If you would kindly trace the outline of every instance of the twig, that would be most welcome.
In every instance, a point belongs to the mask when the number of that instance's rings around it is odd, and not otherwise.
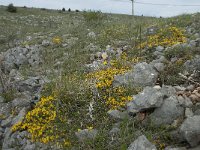
[[[200,83],[196,82],[193,80],[188,78],[184,75],[181,73],[178,74],[182,77],[182,78],[191,82],[199,86],[200,86]]]

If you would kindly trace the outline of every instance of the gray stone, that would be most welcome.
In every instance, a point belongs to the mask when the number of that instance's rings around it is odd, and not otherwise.
[[[192,73],[194,70],[200,71],[200,64],[199,66],[200,62],[200,57],[196,57],[198,58],[195,58],[191,60],[186,61],[184,64],[185,67],[187,71]]]
[[[150,142],[149,141],[149,140],[143,135],[139,137],[132,143],[131,144],[128,148],[127,150],[157,150],[156,146],[154,145]]]
[[[151,121],[156,125],[169,125],[171,124],[177,119],[184,116],[184,108],[180,106],[180,104],[178,102],[177,98],[174,96],[172,96],[168,98],[164,100],[164,101],[161,107],[155,109],[155,110],[150,116]]]
[[[177,90],[175,91],[185,91],[187,89],[185,87],[179,86],[175,86],[173,87]]]
[[[128,112],[135,113],[145,110],[153,108],[156,108],[161,106],[163,101],[163,93],[162,95],[161,91],[151,87],[147,87],[145,88],[144,88],[143,92],[139,93],[138,95],[134,96],[134,99],[130,102],[127,104],[127,108]]]
[[[44,83],[48,82],[49,81],[44,78],[39,76],[36,77],[29,77],[27,80],[21,81],[17,84],[17,89],[21,92],[28,91],[32,93],[35,93],[39,91]]]
[[[10,128],[6,128],[4,135],[3,143],[2,148],[3,150],[11,148],[12,144],[14,140],[15,139],[11,139],[12,132]]]
[[[112,118],[117,119],[119,119],[120,120],[125,118],[128,117],[128,113],[126,111],[122,112],[118,110],[110,110],[107,112]]]
[[[120,132],[120,129],[116,127],[115,127],[111,129],[109,133],[110,134],[112,135],[117,134]]]
[[[191,40],[189,43],[190,46],[192,47],[196,47],[197,46],[197,42],[195,40]]]
[[[2,119],[1,126],[5,128],[6,127],[10,127],[12,121],[12,117],[10,115],[7,119],[3,120]]]
[[[180,147],[174,148],[171,147],[167,147],[163,150],[188,150],[184,147]]]
[[[195,87],[194,85],[190,85],[186,87],[187,90],[192,91],[196,88]]]
[[[145,62],[141,63],[139,63],[135,65],[133,70],[123,75],[116,76],[113,83],[115,86],[120,85],[128,85],[144,87],[149,86],[154,86],[157,80],[158,74],[158,73],[153,67],[151,64],[148,64]]]
[[[156,51],[162,52],[164,49],[164,47],[162,46],[158,46],[157,48],[156,46]]]
[[[32,145],[26,145],[24,148],[24,150],[35,150],[36,146],[35,144],[30,144]]]
[[[97,131],[96,129],[84,129],[82,130],[75,133],[75,134],[80,141],[83,141],[89,139],[95,139],[95,137],[96,137],[98,132]]]
[[[43,40],[42,42],[42,46],[46,47],[51,45],[51,42],[47,40]]]
[[[157,56],[155,57],[160,58],[160,56],[161,56],[165,55],[163,53],[159,51],[155,51],[154,53],[153,51],[154,56]]]
[[[149,35],[153,35],[156,34],[157,30],[158,32],[158,27],[154,26],[147,28],[147,33],[145,34]]]
[[[188,117],[192,117],[194,114],[191,108],[186,108],[185,111],[185,116]]]
[[[12,69],[9,74],[10,79],[11,83],[13,80],[13,82],[17,82],[25,79],[24,78],[23,76],[22,76],[20,72],[15,69]]]
[[[199,33],[195,33],[194,36],[194,37],[199,38],[200,38],[200,34]]]
[[[173,63],[177,61],[179,59],[177,57],[173,57],[173,59],[172,57],[170,61]]]
[[[21,107],[19,108],[23,107],[26,107],[30,105],[31,101],[31,99],[20,97],[22,98],[16,98],[12,101],[12,105],[13,109],[15,107]]]
[[[154,66],[156,63],[163,63],[167,61],[167,59],[163,56],[159,56],[159,59],[157,59],[153,60],[150,64]]]
[[[9,103],[0,103],[0,115],[4,115],[2,116],[7,117],[11,114],[12,109],[12,105],[10,101]]]
[[[17,123],[22,122],[26,114],[26,108],[25,108],[21,109],[21,110],[17,116],[13,118],[12,122],[12,126],[13,125]]]
[[[86,35],[91,38],[95,38],[96,36],[97,35],[93,32],[90,32]]]
[[[191,116],[193,117],[188,117],[182,124],[180,128],[180,131],[183,136],[192,147],[198,146],[198,145],[200,141],[200,116]]]
[[[175,96],[176,95],[176,91],[174,87],[170,86],[162,86],[161,93],[166,97]]]
[[[188,149],[189,150],[200,150],[200,145],[198,146],[197,147]]]
[[[189,108],[193,106],[193,104],[191,100],[189,99],[191,98],[179,96],[177,98],[178,101],[181,106]]]
[[[156,71],[162,72],[164,70],[165,66],[163,63],[157,63],[153,66],[158,70]]]
[[[0,103],[4,103],[5,101],[5,100],[1,95],[0,97]]]
[[[134,83],[139,86],[145,87],[146,86],[151,86],[155,85],[156,79],[157,81],[158,73],[154,70],[152,65],[148,64],[145,62],[142,63],[138,63],[140,64],[135,65],[134,70]]]

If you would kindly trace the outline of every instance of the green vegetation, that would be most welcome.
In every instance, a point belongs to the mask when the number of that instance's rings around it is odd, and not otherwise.
[[[136,63],[141,59],[148,62],[152,60],[151,51],[141,51],[140,46],[147,38],[146,32],[147,28],[153,25],[164,28],[170,24],[177,27],[176,30],[191,24],[194,20],[199,21],[200,15],[198,14],[193,18],[186,15],[167,19],[159,18],[104,14],[99,11],[77,12],[71,12],[71,9],[64,13],[59,13],[53,10],[43,10],[31,8],[29,9],[17,8],[18,13],[10,15],[5,8],[0,8],[0,31],[2,31],[0,37],[0,47],[1,52],[15,46],[17,39],[21,39],[17,46],[24,46],[41,44],[45,39],[53,43],[43,48],[41,53],[44,63],[37,69],[24,66],[23,75],[43,75],[51,79],[50,83],[46,84],[42,92],[43,99],[36,106],[31,112],[38,115],[32,116],[28,113],[24,122],[22,122],[13,127],[13,131],[25,129],[31,133],[33,140],[45,143],[55,144],[66,149],[74,147],[81,149],[91,149],[100,150],[104,149],[123,150],[127,149],[128,145],[137,137],[136,131],[140,130],[143,133],[160,149],[173,142],[167,133],[167,128],[144,127],[140,123],[127,119],[123,120],[120,125],[120,131],[113,139],[109,136],[109,132],[116,120],[110,118],[107,113],[108,109],[118,108],[123,110],[126,102],[130,100],[130,96],[140,91],[137,88],[133,89],[128,88],[120,91],[126,92],[122,94],[117,93],[115,88],[111,86],[114,75],[125,73],[130,67],[131,62]],[[129,47],[126,53],[126,62],[120,61],[117,66],[103,69],[98,72],[92,73],[91,79],[98,81],[91,84],[86,77],[90,74],[85,68],[85,64],[91,63],[90,58],[91,52],[87,46],[92,43],[104,50],[109,43],[116,49],[121,46],[128,45]],[[161,74],[160,78],[166,84],[178,84],[182,83],[177,74],[183,70],[183,63],[188,59],[192,58],[194,54],[191,49],[182,49],[183,53],[179,53],[179,49],[173,49],[166,52],[165,55],[168,60],[176,56],[179,59],[174,63],[166,63],[166,69]],[[78,130],[94,128],[98,130],[98,134],[97,139],[80,142],[75,135]],[[112,104],[109,98],[103,96],[111,96],[116,99],[120,97],[120,100],[125,99],[124,103],[118,103]],[[172,38],[170,42],[185,42],[183,33],[178,31],[181,41]],[[87,36],[90,31],[96,33],[96,38],[91,38]],[[51,100],[48,107],[43,103],[46,99]],[[5,97],[10,101],[12,94],[6,93]],[[92,105],[92,117],[88,114],[90,105]],[[99,88],[100,96],[95,93],[96,87]],[[42,114],[46,122],[41,119]],[[39,116],[35,111],[42,113]],[[92,53],[98,52],[96,48]],[[156,43],[151,48],[160,44]],[[48,122],[48,127],[43,124]],[[62,45],[67,43],[67,47]],[[105,88],[104,85],[110,86]],[[170,32],[167,36],[171,36]],[[31,35],[31,39],[27,38]],[[155,135],[158,139],[154,139]],[[165,34],[158,34],[161,36]],[[108,89],[107,93],[104,92]]]
[[[17,12],[17,8],[12,4],[9,4],[7,8],[7,11],[12,13],[16,13]]]

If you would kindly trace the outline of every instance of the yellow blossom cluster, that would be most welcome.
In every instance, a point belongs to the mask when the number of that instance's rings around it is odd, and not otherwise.
[[[124,87],[118,86],[120,87],[117,87],[107,90],[108,93],[103,97],[106,99],[106,105],[108,105],[110,109],[118,109],[120,107],[125,107],[126,103],[132,100],[133,99],[132,96],[127,95],[126,93],[126,89]]]
[[[54,123],[54,122],[57,116],[57,113],[55,105],[55,99],[53,96],[49,96],[47,97],[42,97],[33,110],[29,111],[26,115],[23,122],[20,122],[12,126],[12,130],[13,132],[17,130],[26,130],[30,133],[32,142],[33,141],[36,141],[44,143],[47,143],[52,142],[59,138],[59,135],[56,135],[54,131],[58,129]]]
[[[62,43],[62,39],[59,37],[54,37],[52,40],[54,44],[61,44]]]
[[[95,78],[96,80],[96,87],[101,89],[104,88],[108,88],[112,85],[114,78],[115,75],[124,74],[126,71],[127,73],[128,68],[120,68],[112,67],[114,68],[110,67],[112,68],[108,68],[104,70],[100,70],[96,72],[90,73],[87,75],[87,78]]]
[[[186,42],[186,38],[183,33],[183,30],[180,29],[176,27],[167,27],[169,28],[161,29],[159,30],[157,34],[149,36],[147,38],[145,42],[141,43],[136,47],[139,48],[143,48],[147,47],[150,48],[158,46],[162,46],[167,47],[165,46],[170,46],[180,43],[184,43]]]

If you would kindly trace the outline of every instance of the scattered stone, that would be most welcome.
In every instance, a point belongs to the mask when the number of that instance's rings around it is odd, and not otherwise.
[[[1,95],[0,97],[0,103],[4,103],[5,101],[5,100]]]
[[[97,131],[96,129],[84,129],[82,130],[81,130],[75,133],[75,134],[80,141],[83,141],[89,139],[95,139],[95,137],[96,137],[98,132]]]
[[[12,108],[12,103],[10,102],[6,103],[0,103],[0,113],[1,117],[2,115],[6,118],[7,117],[11,114]]]
[[[156,108],[161,106],[163,101],[163,93],[162,95],[161,91],[151,87],[148,87],[144,88],[143,92],[139,93],[138,95],[134,96],[134,99],[130,102],[127,104],[127,108],[128,112],[135,113],[149,109]]]
[[[190,85],[186,87],[186,90],[191,91],[192,91],[196,88],[195,87],[194,85]]]
[[[157,48],[156,46],[156,51],[162,52],[164,49],[164,47],[162,46],[158,46]]]
[[[157,150],[156,146],[154,145],[150,142],[149,141],[149,140],[143,135],[139,137],[132,143],[131,144],[128,148],[127,150]]]
[[[175,91],[185,91],[187,89],[185,87],[179,86],[175,86],[173,87],[177,90]]]
[[[164,70],[165,66],[163,63],[157,63],[153,65],[155,66],[153,67],[155,67],[157,71],[162,72]]]
[[[188,150],[184,147],[173,148],[171,147],[167,147],[163,150]]]
[[[117,119],[119,119],[120,120],[125,118],[128,117],[128,113],[126,111],[122,112],[118,110],[110,110],[107,112],[112,118]]]
[[[198,147],[187,149],[190,150],[200,150],[200,146],[196,146]]]
[[[113,84],[117,86],[118,85],[128,85],[144,87],[149,86],[154,86],[157,80],[158,76],[158,72],[156,72],[156,71],[151,64],[148,64],[145,62],[141,63],[139,63],[135,65],[133,70],[123,75],[116,76]]]
[[[8,127],[10,127],[12,121],[12,117],[10,116],[6,119],[1,121],[1,125],[3,128]]]
[[[157,85],[156,84],[153,88],[157,90],[160,90],[161,88],[161,86]]]
[[[164,101],[161,107],[155,109],[155,110],[150,116],[150,118],[153,123],[154,124],[159,126],[160,125],[169,125],[173,123],[174,121],[175,120],[179,118],[184,116],[184,108],[180,106],[180,104],[178,102],[177,98],[174,96],[172,96],[168,98],[164,100]]]
[[[43,40],[42,42],[42,46],[46,47],[51,45],[52,43],[51,42],[47,40]]]
[[[191,73],[195,70],[200,71],[200,64],[199,66],[200,62],[200,57],[197,57],[191,60],[187,60],[184,64],[184,65],[186,69],[186,71],[191,72]]]
[[[96,38],[96,34],[94,32],[90,32],[86,35],[90,38]]]
[[[180,128],[180,131],[183,136],[192,147],[194,147],[198,145],[200,141],[200,116],[191,116],[193,117],[188,117],[182,124]]]
[[[17,116],[13,118],[12,122],[12,126],[13,125],[17,123],[22,122],[26,114],[26,108],[25,108],[21,109],[21,110]]]
[[[165,97],[175,96],[176,95],[176,91],[174,87],[170,86],[168,86],[164,85],[163,87],[162,85],[161,94],[162,92]]]
[[[183,107],[187,108],[185,107],[189,108],[193,106],[193,104],[191,100],[189,99],[191,98],[180,96],[178,96],[177,99],[181,107],[182,105]]]
[[[192,109],[190,108],[186,108],[185,111],[185,116],[188,117],[192,117],[194,115]]]

